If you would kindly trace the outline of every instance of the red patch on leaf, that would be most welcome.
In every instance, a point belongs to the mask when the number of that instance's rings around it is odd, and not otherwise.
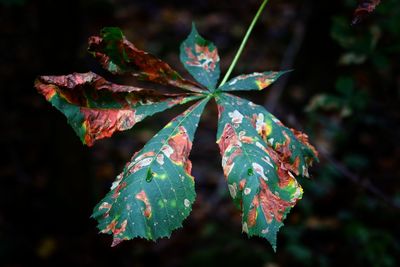
[[[123,131],[131,128],[135,125],[138,120],[135,115],[135,110],[111,110],[113,109],[104,110],[85,108],[81,108],[81,112],[84,117],[84,126],[86,131],[84,139],[86,144],[91,146],[95,140],[103,138],[112,136],[115,131]]]
[[[191,48],[186,46],[185,50],[190,61],[186,61],[186,64],[190,66],[194,66],[199,67],[203,69],[208,72],[213,71],[215,70],[216,64],[219,60],[218,52],[216,48],[212,51],[209,50],[211,49],[207,46],[203,46],[196,44],[195,45],[195,51],[196,55],[194,54],[193,53]]]
[[[318,152],[313,145],[310,144],[309,141],[308,135],[299,131],[294,129],[290,129],[298,140],[299,140],[312,151],[316,158],[319,154]],[[307,158],[307,164],[310,165],[312,164],[313,160],[313,158]]]
[[[248,227],[253,227],[256,223],[258,213],[257,210],[259,206],[259,200],[258,196],[256,196],[253,198],[252,205],[251,203],[252,207],[250,210],[249,209],[247,221],[248,225]]]
[[[175,163],[180,165],[185,164],[185,169],[188,171],[191,171],[191,163],[189,159],[188,158],[192,147],[192,143],[185,127],[181,126],[179,126],[179,131],[168,140],[169,147],[170,145],[174,152],[170,155],[170,159]],[[190,176],[190,172],[188,173]]]
[[[120,191],[127,186],[126,182],[123,182],[119,184],[118,185],[114,190],[112,197],[114,199],[118,198],[120,194]]]
[[[246,183],[246,179],[242,179],[241,181],[240,179],[239,188],[241,191],[245,188]]]
[[[221,156],[223,156],[228,147],[232,145],[238,145],[239,143],[239,139],[236,134],[232,125],[230,124],[226,124],[220,138],[217,142],[219,146],[220,150]]]
[[[38,80],[35,81],[35,86],[40,93],[45,97],[47,101],[50,101],[56,94],[56,88],[55,86],[50,84],[51,85],[44,84],[42,83]]]
[[[239,145],[240,143],[239,139],[234,130],[233,126],[230,124],[226,124],[220,138],[217,142],[219,146],[221,155],[223,158],[222,165],[224,173],[224,176],[227,178],[233,166],[234,162],[234,160],[237,156],[242,154],[242,151]],[[226,160],[225,156],[225,153],[230,152],[233,148],[234,150],[229,156]]]
[[[252,206],[248,214],[248,226],[254,226],[257,215],[257,210],[259,206],[260,206],[267,223],[271,223],[273,219],[281,223],[285,212],[287,208],[293,207],[295,203],[288,202],[282,199],[271,192],[266,182],[261,178],[259,178],[261,191],[254,197],[252,202]]]
[[[140,200],[140,201],[144,202],[145,206],[145,208],[143,212],[143,214],[146,218],[150,218],[152,214],[152,209],[150,203],[146,194],[144,190],[143,190],[136,194],[136,199]]]

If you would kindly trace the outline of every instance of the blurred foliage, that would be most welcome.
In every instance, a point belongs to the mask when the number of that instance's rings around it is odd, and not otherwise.
[[[240,216],[231,203],[221,169],[215,140],[216,112],[210,105],[201,120],[191,156],[198,195],[191,216],[171,238],[156,243],[135,241],[110,250],[108,238],[99,236],[95,230],[95,222],[88,219],[93,205],[107,192],[118,170],[150,137],[184,107],[175,109],[176,113],[146,120],[133,131],[116,135],[112,140],[104,140],[90,150],[81,145],[61,114],[56,113],[32,88],[33,79],[40,74],[62,74],[93,69],[100,74],[104,74],[86,54],[87,38],[105,26],[120,26],[139,48],[147,48],[181,71],[176,48],[189,31],[191,22],[195,21],[206,38],[213,40],[220,49],[222,73],[226,70],[258,5],[259,0],[239,1],[205,1],[65,0],[32,0],[28,1],[2,1],[0,5],[0,30],[2,37],[0,44],[0,103],[2,131],[1,145],[7,156],[1,163],[0,212],[0,266],[192,266],[229,264],[233,266],[400,266],[400,230],[398,226],[400,196],[400,108],[400,6],[397,0],[384,0],[375,11],[356,26],[350,26],[357,0],[332,1],[329,5],[319,0],[270,1],[235,70],[235,74],[279,68],[299,24],[304,27],[304,38],[290,68],[294,69],[273,112],[287,125],[298,128],[296,124],[304,125],[312,143],[325,150],[327,155],[359,179],[351,179],[325,156],[312,172],[313,179],[300,181],[305,191],[303,198],[285,221],[286,226],[279,235],[278,252],[274,254],[264,240],[250,239],[240,233]],[[269,92],[261,92],[251,99],[261,105],[277,87],[271,87]],[[128,77],[124,82],[133,82]]]
[[[21,6],[26,3],[27,0],[0,0],[0,4],[2,5],[9,6]]]

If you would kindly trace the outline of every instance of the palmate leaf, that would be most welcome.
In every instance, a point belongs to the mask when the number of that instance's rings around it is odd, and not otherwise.
[[[116,131],[123,131],[132,128],[136,123],[141,121],[146,117],[165,110],[179,104],[184,104],[192,100],[198,99],[200,95],[176,94],[162,94],[156,91],[129,86],[113,84],[95,73],[90,72],[86,73],[78,73],[62,76],[39,76],[34,85],[42,95],[67,117],[69,123],[84,144],[91,146],[95,140],[111,136]]]
[[[140,50],[127,40],[120,29],[115,27],[110,27],[102,29],[100,36],[93,36],[89,38],[89,50],[95,58],[99,60],[103,67],[114,74],[129,74],[142,80],[149,81],[181,88],[187,90],[194,92],[202,92],[201,86],[194,82],[182,78],[179,73],[174,70],[166,63],[149,53]]]
[[[104,233],[114,234],[113,246],[124,240],[139,237],[154,240],[161,237],[169,237],[174,229],[181,227],[182,221],[190,214],[191,206],[195,199],[194,179],[191,175],[191,163],[188,157],[192,147],[193,137],[203,110],[209,98],[206,98],[193,106],[170,122],[144,146],[142,150],[136,153],[113,184],[109,193],[95,208],[92,216],[99,222],[98,228]]]
[[[277,72],[271,71],[260,73],[255,73],[244,75],[240,75],[232,79],[219,88],[219,90],[224,91],[236,91],[261,90],[267,87],[277,80],[281,76],[290,71],[281,71]]]
[[[190,34],[185,41],[182,42],[180,49],[180,60],[184,66],[195,79],[200,83],[206,87],[212,92],[215,90],[220,75],[220,71],[219,62],[220,60],[216,46],[211,42],[207,40],[200,36],[195,27],[194,22],[192,25],[192,30]]]
[[[188,216],[195,198],[194,179],[191,175],[191,164],[189,157],[195,132],[202,112],[208,100],[213,97],[217,100],[219,118],[217,140],[222,157],[223,171],[228,183],[228,189],[236,204],[242,211],[242,229],[249,234],[264,237],[276,248],[276,235],[289,211],[302,196],[303,191],[296,179],[300,176],[308,176],[308,168],[317,157],[317,151],[309,144],[307,135],[286,127],[264,108],[244,99],[225,93],[230,91],[249,90],[263,90],[287,71],[256,73],[238,76],[216,89],[220,73],[217,48],[209,41],[202,38],[193,24],[191,33],[181,46],[180,57],[186,69],[200,84],[184,79],[166,63],[152,55],[140,50],[127,40],[118,28],[104,28],[100,35],[89,38],[89,50],[105,68],[114,74],[128,74],[143,80],[178,87],[192,92],[185,94],[165,94],[153,90],[114,84],[93,73],[75,73],[63,76],[40,76],[34,83],[39,92],[67,117],[68,121],[85,144],[92,145],[95,140],[111,136],[116,131],[126,130],[146,117],[176,105],[204,98],[170,122],[139,151],[135,153],[112,185],[111,190],[95,208],[92,216],[97,220],[100,232],[113,235],[113,246],[124,240],[140,237],[153,240],[163,237],[169,237],[172,231],[182,225],[182,221]]]
[[[294,175],[307,174],[306,170],[316,156],[315,151],[308,143],[305,135],[301,135],[288,129],[264,109],[246,100],[221,93],[217,98],[219,117],[217,140],[222,158],[222,165],[231,196],[242,211],[242,228],[249,236],[256,235],[266,238],[276,250],[276,238],[279,228],[283,225],[282,221],[290,210],[302,196],[303,192]]]

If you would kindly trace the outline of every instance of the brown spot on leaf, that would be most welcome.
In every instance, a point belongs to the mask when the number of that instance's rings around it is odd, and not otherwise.
[[[170,159],[176,164],[184,165],[185,170],[190,172],[188,172],[189,176],[191,173],[191,163],[188,157],[189,157],[190,152],[192,147],[192,143],[185,127],[181,126],[178,127],[179,131],[168,140],[168,142],[169,146],[173,149],[173,153],[170,155]]]
[[[140,201],[144,202],[145,206],[145,208],[143,212],[143,214],[146,218],[150,218],[152,214],[152,209],[150,203],[146,194],[144,190],[143,190],[136,194],[136,199],[140,200]]]
[[[136,123],[142,119],[135,117],[135,110],[122,110],[114,109],[103,110],[87,108],[81,108],[81,112],[84,117],[84,126],[86,130],[84,139],[86,144],[90,146],[93,145],[94,141],[100,139],[112,136],[115,131],[123,131],[132,128]]]
[[[242,179],[241,181],[240,179],[239,185],[239,189],[242,191],[245,187],[246,183],[246,179]]]
[[[118,198],[120,194],[120,191],[124,188],[125,188],[127,184],[125,183],[127,182],[123,182],[119,184],[118,185],[114,190],[112,197],[114,199]]]
[[[253,199],[251,206],[252,204],[252,206],[248,213],[248,219],[247,217],[248,227],[253,227],[256,223],[258,213],[257,210],[259,206],[259,200],[258,196],[255,196]]]
[[[279,222],[281,222],[286,209],[292,207],[295,203],[288,202],[282,199],[271,192],[268,186],[265,181],[261,178],[259,178],[261,191],[260,189],[260,193],[254,197],[258,197],[258,199],[262,210],[267,222],[270,223],[274,219]]]
[[[193,53],[191,48],[190,47],[186,47],[185,49],[187,56],[190,60],[186,62],[187,65],[192,66],[200,67],[201,68],[208,72],[213,71],[215,70],[216,64],[219,60],[218,52],[216,48],[214,48],[211,52],[208,46],[203,46],[196,44],[195,46],[195,50],[196,54]]]

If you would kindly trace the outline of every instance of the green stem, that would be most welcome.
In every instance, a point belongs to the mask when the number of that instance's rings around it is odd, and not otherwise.
[[[248,29],[236,54],[229,68],[220,85],[218,86],[220,87],[225,84],[232,72],[244,48],[255,25],[262,12],[268,1],[269,0],[264,0],[260,7],[259,8]]]

